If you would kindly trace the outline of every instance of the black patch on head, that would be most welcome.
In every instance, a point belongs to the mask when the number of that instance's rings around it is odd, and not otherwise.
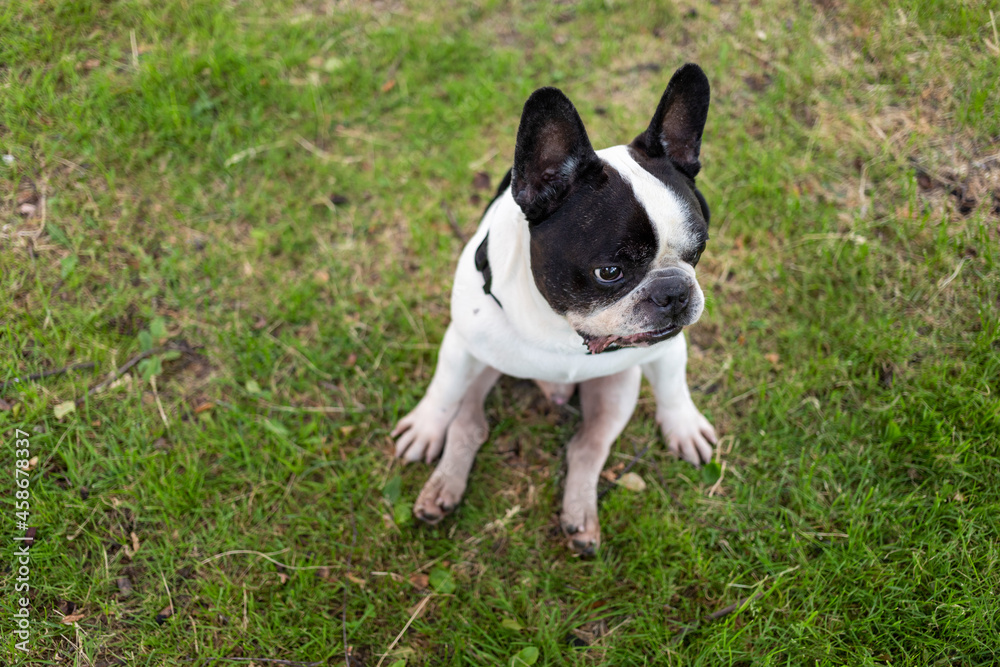
[[[531,267],[536,286],[556,313],[565,314],[570,311],[587,311],[612,304],[634,289],[646,275],[658,249],[656,234],[646,211],[636,198],[633,189],[615,169],[599,161],[601,170],[593,170],[572,182],[561,206],[543,220],[530,225],[531,243]],[[594,274],[595,269],[609,266],[622,267],[623,279],[611,285],[600,285]]]
[[[575,181],[593,171],[600,171],[602,164],[593,149],[579,115],[570,100],[559,89],[548,87],[535,91],[525,103],[518,131],[511,180],[513,197],[530,222],[540,222],[550,215],[567,200]]]
[[[695,64],[689,63],[678,69],[672,77],[663,95],[647,130],[633,141],[633,145],[652,158],[666,157],[683,173],[693,179],[700,169],[699,155],[702,135],[706,120],[710,101],[710,85],[704,72]]]

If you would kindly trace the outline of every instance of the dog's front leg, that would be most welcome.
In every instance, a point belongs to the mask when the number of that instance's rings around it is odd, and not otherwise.
[[[440,349],[435,373],[427,392],[415,408],[400,421],[390,435],[396,439],[396,456],[411,462],[423,459],[430,463],[439,455],[443,447],[447,428],[454,418],[467,391],[487,366],[469,353],[464,342],[451,324],[446,332]]]
[[[436,468],[419,495],[414,507],[414,514],[423,521],[432,524],[436,523],[455,508],[463,495],[475,456],[489,434],[484,411],[484,399],[501,374],[488,366],[475,380],[466,394],[454,419],[448,427],[443,454]]]
[[[713,446],[718,440],[713,426],[696,408],[691,398],[686,379],[687,347],[682,334],[662,344],[671,346],[657,359],[642,366],[642,370],[651,384],[656,400],[656,417],[671,452],[696,466],[709,462],[712,458]]]
[[[561,520],[563,530],[570,538],[570,547],[582,555],[593,555],[600,546],[600,528],[597,513],[597,487],[600,475],[613,443],[624,428],[635,407],[639,393],[641,374],[637,366],[617,374],[580,383],[579,388],[583,425],[567,446],[567,461],[568,467]]]

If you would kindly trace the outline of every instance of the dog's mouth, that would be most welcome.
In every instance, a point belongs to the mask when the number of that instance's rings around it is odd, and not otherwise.
[[[625,336],[594,336],[581,332],[577,332],[584,340],[590,354],[596,354],[628,347],[647,347],[671,338],[680,333],[683,327],[679,325],[672,325],[662,329]]]

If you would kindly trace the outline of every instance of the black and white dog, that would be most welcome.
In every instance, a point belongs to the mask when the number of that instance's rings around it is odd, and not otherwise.
[[[567,446],[568,467],[561,522],[573,550],[592,555],[601,542],[596,502],[598,478],[612,445],[635,408],[643,373],[651,383],[656,401],[656,416],[671,451],[695,465],[710,461],[717,434],[693,404],[686,382],[687,350],[681,329],[698,321],[705,300],[694,271],[708,239],[709,209],[694,180],[700,169],[699,152],[710,99],[709,81],[698,65],[686,64],[674,73],[646,130],[628,144],[594,151],[575,106],[556,88],[540,88],[526,101],[517,135],[514,164],[459,260],[451,300],[452,322],[445,333],[434,376],[424,398],[394,429],[397,456],[409,461],[441,459],[416,501],[415,514],[425,522],[435,523],[456,506],[463,495],[474,459],[488,432],[482,404],[500,374],[535,380],[551,401],[565,403],[579,384],[583,425]]]

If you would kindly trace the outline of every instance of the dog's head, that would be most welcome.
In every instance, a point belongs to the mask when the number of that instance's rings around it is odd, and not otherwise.
[[[695,277],[695,268],[708,239],[709,208],[693,181],[700,168],[699,151],[710,99],[709,81],[698,65],[686,64],[674,73],[646,130],[629,144],[595,152],[575,107],[558,88],[541,88],[525,104],[518,132],[512,178],[512,195],[529,222],[532,272],[535,284],[553,310],[566,318],[594,354],[621,347],[646,346],[672,337],[701,317],[705,299]]]

